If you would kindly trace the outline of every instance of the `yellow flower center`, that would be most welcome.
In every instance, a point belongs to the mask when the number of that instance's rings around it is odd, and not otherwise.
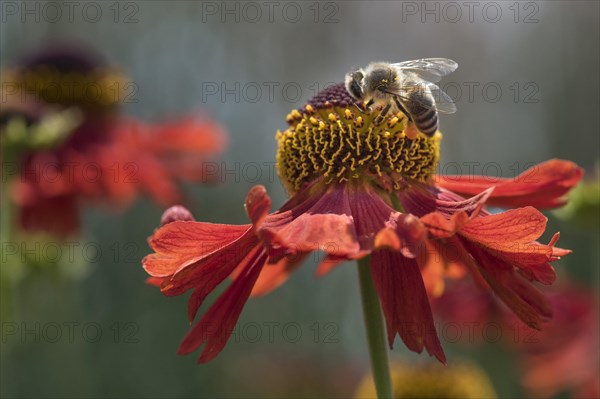
[[[406,132],[409,127],[408,119],[402,112],[382,114],[381,110],[363,111],[355,105],[353,100],[341,83],[321,92],[302,109],[293,111],[287,116],[288,130],[278,132],[276,138],[278,142],[277,163],[279,175],[288,192],[293,193],[302,188],[305,183],[309,183],[320,177],[324,178],[326,183],[349,181],[355,179],[371,179],[383,188],[398,190],[404,181],[411,180],[426,181],[431,178],[438,166],[441,133],[437,132],[432,138],[420,133],[412,139],[407,138]]]
[[[68,106],[75,105],[83,107],[110,107],[126,101],[135,100],[133,97],[135,88],[132,83],[127,81],[126,76],[114,70],[97,70],[86,72],[70,72],[66,73],[45,65],[40,65],[30,70],[22,71],[7,71],[6,76],[2,83],[11,84],[10,88],[14,89],[13,85],[16,83],[15,95],[20,96],[25,94],[38,96],[42,100],[49,103]]]
[[[393,389],[393,398],[404,399],[443,399],[493,399],[497,397],[491,381],[483,369],[472,363],[462,363],[446,366],[435,364],[426,365],[420,364],[397,363],[393,362],[390,367]],[[363,380],[355,394],[355,399],[371,398],[375,397],[375,389],[371,376]]]

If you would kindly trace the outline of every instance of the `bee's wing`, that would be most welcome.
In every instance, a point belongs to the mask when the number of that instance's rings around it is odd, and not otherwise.
[[[427,81],[434,82],[440,81],[442,77],[456,70],[458,65],[455,61],[445,58],[428,58],[424,59],[412,60],[392,64],[390,65],[402,71],[412,73]]]
[[[402,101],[416,103],[426,108],[434,108],[439,112],[449,114],[456,112],[456,107],[452,99],[435,84],[418,78],[411,74],[409,78],[408,75],[403,81],[403,83],[397,91],[391,91],[387,94],[397,95]],[[432,96],[434,100],[433,104],[431,100]]]

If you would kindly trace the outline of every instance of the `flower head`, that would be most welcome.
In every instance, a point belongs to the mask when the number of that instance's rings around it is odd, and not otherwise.
[[[202,163],[222,151],[226,143],[222,128],[208,119],[187,118],[167,123],[152,125],[122,116],[119,105],[132,93],[122,91],[136,88],[119,70],[107,66],[97,54],[86,48],[64,45],[50,47],[32,54],[3,76],[3,95],[7,100],[0,114],[2,125],[2,155],[10,170],[12,199],[19,209],[21,227],[26,230],[43,231],[62,236],[77,232],[79,225],[78,203],[83,200],[107,202],[112,205],[124,206],[132,202],[140,192],[145,192],[162,205],[170,205],[182,199],[176,183],[181,180],[204,181]]]
[[[206,343],[199,361],[204,362],[214,358],[224,347],[244,304],[250,295],[264,294],[281,285],[310,252],[321,250],[327,255],[316,274],[323,275],[345,260],[371,256],[370,271],[383,308],[390,347],[398,334],[409,349],[418,352],[426,350],[442,362],[446,360],[435,330],[427,293],[442,289],[448,264],[455,264],[455,270],[468,270],[491,287],[526,323],[537,329],[551,314],[551,308],[531,281],[550,284],[555,274],[549,263],[570,252],[555,247],[557,235],[546,245],[536,242],[545,229],[546,219],[532,206],[493,215],[484,209],[486,202],[494,197],[494,187],[484,188],[473,197],[465,198],[435,184],[434,173],[438,163],[441,132],[431,137],[409,131],[414,128],[404,114],[386,115],[380,108],[371,112],[361,111],[341,84],[322,91],[302,109],[293,111],[287,118],[289,128],[276,134],[279,146],[277,157],[278,172],[291,197],[278,211],[269,214],[271,202],[262,186],[253,187],[246,200],[246,208],[251,224],[237,226],[188,221],[175,221],[158,228],[149,241],[154,252],[143,260],[144,267],[165,295],[178,295],[192,289],[188,311],[191,322],[205,297],[229,276],[234,280],[183,340],[178,352],[188,354]],[[554,187],[568,183],[553,176],[545,187],[550,197],[565,194]],[[523,202],[536,202],[540,195],[537,185],[532,191],[521,189]],[[579,168],[568,174],[570,186],[576,183]],[[564,166],[571,163],[555,161]]]

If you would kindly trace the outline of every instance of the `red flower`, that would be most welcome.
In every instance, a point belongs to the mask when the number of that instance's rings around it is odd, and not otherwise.
[[[597,295],[586,287],[573,283],[562,282],[548,294],[548,299],[554,310],[552,321],[545,325],[542,331],[532,330],[514,317],[490,292],[462,281],[452,285],[440,298],[433,301],[434,314],[444,318],[447,322],[458,323],[476,329],[495,323],[510,327],[504,341],[511,349],[516,350],[517,360],[521,369],[519,375],[523,386],[527,391],[528,397],[551,398],[562,392],[570,392],[572,397],[596,398],[600,393],[599,344],[599,312]],[[484,336],[479,331],[472,336]]]
[[[571,283],[565,284],[550,294],[549,298],[555,310],[553,319],[544,330],[533,335],[527,331],[522,331],[521,337],[534,336],[532,340],[518,340],[514,343],[520,354],[521,372],[521,379],[523,386],[531,397],[549,398],[568,390],[573,398],[595,398],[600,396],[600,374],[599,309],[597,296],[588,289]]]
[[[264,294],[282,284],[309,252],[321,250],[327,254],[316,273],[322,276],[342,261],[371,255],[371,274],[383,307],[391,347],[397,333],[409,349],[420,353],[424,348],[444,363],[445,357],[437,336],[421,271],[448,258],[451,252],[459,255],[455,261],[468,268],[475,275],[486,280],[494,291],[527,323],[536,328],[551,315],[550,308],[531,282],[551,283],[555,275],[549,263],[569,252],[554,247],[558,235],[547,245],[536,242],[545,228],[546,219],[531,206],[491,216],[483,207],[493,193],[492,187],[468,199],[433,185],[431,178],[438,163],[440,133],[431,138],[421,134],[411,141],[404,134],[408,122],[401,113],[389,116],[362,112],[352,106],[352,100],[341,84],[323,91],[301,111],[293,111],[288,118],[291,127],[278,135],[279,148],[277,159],[280,177],[293,196],[278,211],[268,214],[271,203],[263,187],[254,187],[248,195],[245,206],[252,224],[237,226],[188,221],[174,221],[158,228],[149,241],[154,252],[143,260],[144,267],[165,295],[179,295],[192,288],[188,311],[191,322],[206,296],[230,275],[234,280],[186,336],[179,349],[181,355],[193,352],[206,343],[198,362],[205,362],[215,357],[225,346],[245,302],[251,294]],[[166,211],[165,220],[172,221],[174,211]],[[560,179],[549,186],[564,184]]]
[[[26,143],[19,149],[11,189],[13,199],[20,210],[20,223],[25,230],[41,230],[64,236],[77,230],[79,226],[78,204],[83,200],[100,202],[121,206],[131,203],[140,192],[145,192],[162,205],[169,205],[182,199],[176,181],[204,181],[202,163],[222,151],[226,143],[222,129],[213,121],[188,118],[166,124],[151,125],[119,116],[118,102],[122,101],[115,92],[115,87],[120,88],[125,84],[122,76],[107,67],[93,54],[86,49],[63,47],[37,53],[10,74],[11,90],[1,116],[4,123],[8,124],[10,120],[23,119],[32,128],[40,125],[44,118],[63,109],[77,109],[81,120],[64,138],[51,146],[37,147]]]

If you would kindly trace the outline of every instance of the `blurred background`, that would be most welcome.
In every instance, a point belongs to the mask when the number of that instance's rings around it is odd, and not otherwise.
[[[278,208],[287,198],[274,171],[275,132],[286,127],[285,116],[327,85],[342,81],[346,72],[375,60],[397,61],[430,57],[447,57],[458,61],[459,68],[440,85],[456,101],[458,113],[440,119],[444,136],[440,172],[512,177],[531,165],[555,157],[574,161],[586,170],[586,188],[575,191],[572,207],[549,213],[549,234],[561,231],[560,247],[574,249],[574,254],[554,264],[565,284],[543,288],[551,294],[568,283],[577,292],[590,292],[591,309],[597,309],[600,226],[598,206],[599,115],[599,3],[591,1],[464,2],[369,2],[313,2],[79,1],[73,2],[3,1],[0,42],[4,109],[9,105],[4,93],[15,92],[8,75],[20,71],[37,51],[75,46],[97,55],[104,67],[119,72],[120,93],[110,110],[150,126],[190,116],[219,125],[211,130],[228,133],[228,146],[207,152],[203,179],[181,179],[179,201],[186,205],[198,220],[239,224],[248,222],[242,204],[249,187],[264,184]],[[310,259],[284,286],[267,296],[249,301],[225,350],[212,363],[196,366],[196,355],[181,357],[175,351],[189,327],[186,311],[187,295],[168,299],[148,283],[140,260],[150,252],[146,242],[170,200],[142,194],[128,199],[127,207],[78,200],[79,228],[57,238],[47,233],[17,231],[2,241],[2,280],[1,395],[9,397],[351,397],[369,368],[355,266],[348,263],[318,281],[313,275],[318,259]],[[464,325],[459,325],[459,333],[440,329],[449,364],[469,362],[486,373],[499,397],[583,397],[588,380],[575,378],[556,389],[532,391],[522,382],[526,365],[522,349],[505,341],[524,341],[502,323],[499,337],[478,329],[473,343]],[[598,322],[592,316],[586,349],[574,362],[598,367]],[[432,361],[428,356],[412,354],[397,340],[392,359],[419,365]],[[3,158],[3,191],[12,175],[11,163]],[[133,144],[127,151],[137,155],[144,148]],[[213,292],[201,311],[218,296]]]

